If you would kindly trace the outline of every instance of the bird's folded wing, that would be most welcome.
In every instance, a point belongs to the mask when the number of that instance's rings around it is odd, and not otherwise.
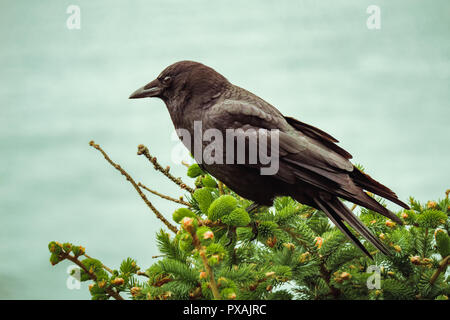
[[[256,130],[261,129],[279,129],[279,170],[273,177],[291,184],[299,182],[306,183],[318,189],[350,201],[380,213],[397,222],[398,218],[372,198],[366,195],[362,190],[365,189],[380,195],[407,208],[406,204],[402,203],[392,191],[357,170],[346,156],[322,143],[320,139],[330,139],[319,130],[310,129],[311,133],[307,135],[297,128],[293,128],[279,112],[271,111],[272,106],[267,104],[264,108],[246,101],[226,100],[211,107],[204,115],[208,123],[223,132],[227,129],[243,129],[243,131],[235,131],[235,136],[244,135],[240,138],[246,138],[244,131],[250,129]],[[247,163],[242,165],[254,168],[260,168],[264,165]],[[311,135],[322,136],[322,138],[309,136]],[[272,143],[268,141],[267,146]]]
[[[303,165],[309,169],[307,170],[316,169],[316,173],[322,175],[330,175],[330,173],[345,172],[349,172],[353,171],[353,165],[346,157],[330,148],[322,143],[295,129],[286,120],[277,110],[268,104],[262,107],[247,101],[233,100],[227,99],[211,107],[205,114],[207,122],[216,128],[221,130],[230,129],[241,129],[245,130],[252,129],[256,130],[261,129],[271,130],[278,129],[279,137],[279,154],[280,160],[293,166]]]

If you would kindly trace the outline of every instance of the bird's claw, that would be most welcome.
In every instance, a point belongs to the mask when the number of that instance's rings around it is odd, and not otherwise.
[[[246,208],[246,210],[249,214],[250,213],[255,210],[256,210],[260,207],[262,206],[260,205],[255,202],[253,203]]]

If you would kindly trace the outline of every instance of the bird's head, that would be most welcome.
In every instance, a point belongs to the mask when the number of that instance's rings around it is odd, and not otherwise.
[[[152,97],[159,97],[167,103],[175,99],[182,100],[189,98],[205,100],[216,95],[226,88],[229,83],[224,77],[211,68],[197,62],[191,61],[181,61],[173,64],[164,69],[157,78],[149,83],[133,92],[129,98],[134,99]]]

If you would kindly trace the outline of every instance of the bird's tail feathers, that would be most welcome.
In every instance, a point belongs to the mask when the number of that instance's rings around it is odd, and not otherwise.
[[[387,247],[374,235],[370,231],[337,197],[332,196],[332,199],[324,199],[321,197],[314,198],[314,201],[317,205],[348,238],[370,258],[373,259],[370,253],[356,237],[346,226],[343,222],[347,222],[353,229],[359,233],[379,250],[386,255],[391,255],[391,253]]]
[[[349,201],[376,212],[395,222],[400,225],[404,225],[401,219],[391,211],[382,205],[374,199],[361,190],[358,190],[358,192],[349,197],[343,195],[342,198]]]
[[[397,196],[392,190],[378,182],[372,178],[367,174],[361,171],[355,166],[354,169],[350,174],[351,178],[356,185],[368,191],[378,195],[391,201],[397,204],[406,209],[410,209],[409,206],[400,200],[399,200]]]

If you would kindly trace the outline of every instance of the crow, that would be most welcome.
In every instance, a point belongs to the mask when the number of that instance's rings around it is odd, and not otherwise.
[[[164,69],[157,78],[131,94],[130,99],[153,97],[161,98],[166,105],[175,128],[187,130],[191,135],[190,140],[180,137],[191,153],[194,153],[195,137],[195,122],[202,124],[202,132],[208,129],[215,129],[225,134],[227,129],[243,129],[236,134],[245,134],[245,130],[254,129],[278,130],[278,151],[279,167],[277,173],[270,175],[262,175],[259,169],[264,165],[260,163],[199,163],[201,168],[222,182],[239,195],[253,201],[255,205],[271,206],[276,196],[290,196],[299,202],[324,212],[329,218],[350,240],[368,256],[372,257],[366,248],[348,228],[344,222],[360,234],[385,255],[391,255],[390,251],[352,212],[341,200],[345,200],[374,211],[400,224],[402,220],[366,193],[372,193],[394,202],[404,208],[409,209],[408,205],[398,199],[395,193],[360,170],[349,161],[353,156],[337,145],[338,141],[327,133],[313,126],[284,115],[276,108],[254,94],[229,82],[225,77],[206,65],[192,61],[179,61]],[[245,150],[248,160],[248,143]],[[248,140],[246,135],[243,140]]]

